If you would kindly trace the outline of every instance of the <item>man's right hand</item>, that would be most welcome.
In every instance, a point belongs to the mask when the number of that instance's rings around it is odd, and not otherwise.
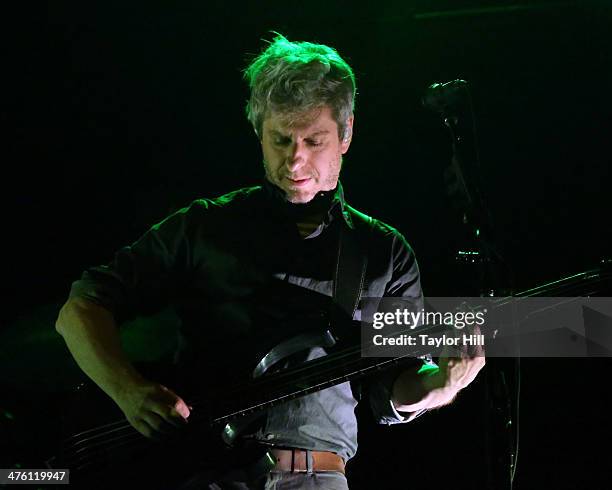
[[[61,309],[55,328],[64,338],[69,349],[79,366],[94,382],[116,402],[132,426],[146,437],[156,438],[170,431],[175,426],[184,426],[190,414],[190,410],[185,401],[166,387],[145,379],[135,370],[123,350],[117,326],[111,312],[100,305],[83,298],[70,298]]]
[[[103,307],[84,298],[70,298],[62,308],[56,323],[56,329],[63,337],[78,365],[106,394],[110,396],[124,413],[129,423],[144,436],[155,439],[166,433],[171,432],[173,427],[185,426],[190,410],[184,400],[166,387],[143,378],[134,368],[123,350],[117,326],[112,313]]]
[[[120,395],[115,396],[115,401],[133,427],[147,438],[156,439],[172,433],[178,428],[184,427],[190,414],[190,409],[184,400],[165,386],[150,381],[142,381],[126,390]]]

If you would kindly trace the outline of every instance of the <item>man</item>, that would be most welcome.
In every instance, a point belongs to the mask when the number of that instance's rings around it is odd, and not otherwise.
[[[88,269],[74,285],[56,323],[78,365],[120,408],[131,425],[150,439],[170,426],[185,424],[190,418],[190,407],[182,394],[143,376],[129,361],[121,348],[116,326],[131,316],[151,313],[172,304],[182,318],[182,341],[178,360],[184,374],[211,393],[240,370],[241,359],[249,359],[257,339],[276,338],[279,344],[295,319],[323,315],[332,310],[319,300],[336,298],[340,236],[358,241],[361,216],[345,203],[339,179],[343,155],[348,151],[353,136],[355,80],[352,70],[336,51],[324,45],[291,42],[280,34],[244,71],[251,90],[246,113],[262,146],[265,175],[263,186],[242,189],[213,200],[198,200],[159,223],[131,246],[118,251],[110,265]],[[357,430],[354,410],[358,397],[347,381],[272,408],[249,436],[271,447],[278,462],[266,478],[267,488],[347,488],[343,465],[355,454]],[[484,363],[483,357],[440,358],[438,369],[410,369],[388,372],[366,386],[365,395],[377,421],[388,424],[408,422],[427,409],[447,405],[476,375]],[[368,258],[360,293],[364,297],[398,297],[423,302],[415,256],[402,235],[393,228],[375,220],[369,232]],[[301,362],[326,355],[323,346],[312,346],[301,354]],[[265,320],[272,317],[285,322],[281,330]],[[220,384],[210,380],[211,372],[224,373]]]

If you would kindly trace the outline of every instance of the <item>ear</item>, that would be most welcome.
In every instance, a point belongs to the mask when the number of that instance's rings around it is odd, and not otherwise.
[[[347,123],[345,127],[345,131],[343,137],[341,141],[341,154],[345,154],[348,150],[350,146],[352,139],[354,119],[354,115],[352,115],[347,119]]]

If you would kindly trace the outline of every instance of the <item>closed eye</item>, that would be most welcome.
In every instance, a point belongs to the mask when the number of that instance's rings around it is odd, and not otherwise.
[[[273,141],[275,145],[280,146],[286,146],[291,143],[291,138],[281,137],[279,138],[275,138]]]

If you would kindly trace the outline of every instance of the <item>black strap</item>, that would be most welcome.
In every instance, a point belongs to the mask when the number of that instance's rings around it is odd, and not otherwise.
[[[354,315],[362,295],[368,260],[368,251],[374,223],[374,219],[345,204],[345,209],[349,214],[355,229],[351,229],[343,223],[340,230],[336,266],[333,289],[333,300],[336,313],[332,313],[332,321],[341,313],[350,319],[354,319]]]
[[[339,236],[337,260],[333,288],[333,299],[331,315],[332,326],[342,325],[346,319],[353,320],[362,295],[368,262],[368,254],[374,227],[374,219],[345,204],[345,210],[349,213],[354,229],[350,229],[345,223],[341,224]],[[353,380],[350,385],[355,399],[359,401],[362,397],[362,386],[361,382]]]

